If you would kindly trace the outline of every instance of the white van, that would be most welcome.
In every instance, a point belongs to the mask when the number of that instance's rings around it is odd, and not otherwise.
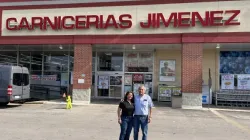
[[[27,68],[25,67],[16,66],[4,65],[0,65],[0,105],[6,105],[10,102],[13,102],[21,100],[29,99],[30,97],[30,87],[29,72]]]

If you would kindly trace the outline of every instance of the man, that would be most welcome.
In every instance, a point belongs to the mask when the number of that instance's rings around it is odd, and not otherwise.
[[[140,86],[138,90],[139,94],[137,95],[135,95],[135,104],[134,127],[134,140],[138,140],[138,135],[140,127],[141,127],[143,136],[142,139],[143,140],[147,140],[148,127],[148,123],[150,123],[152,118],[152,110],[153,104],[152,100],[150,96],[145,94],[146,90],[147,89],[143,86]]]

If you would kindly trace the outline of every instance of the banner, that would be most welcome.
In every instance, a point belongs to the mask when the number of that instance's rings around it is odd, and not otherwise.
[[[250,75],[243,74],[241,75],[237,75],[238,81],[238,83],[236,84],[238,84],[237,88],[240,89],[250,89]]]
[[[57,75],[42,75],[44,76],[38,75],[31,75],[31,80],[37,80],[50,81],[57,81]]]
[[[221,77],[221,89],[234,89],[234,75],[232,74],[223,74]]]
[[[176,76],[175,74],[176,64],[175,60],[161,60],[160,63],[160,67],[159,71],[160,69],[159,75],[160,73],[159,80],[162,81],[175,81],[175,76]]]

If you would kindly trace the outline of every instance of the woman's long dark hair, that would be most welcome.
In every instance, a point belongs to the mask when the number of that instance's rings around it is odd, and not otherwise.
[[[131,100],[132,103],[134,103],[134,93],[130,91],[126,92],[126,93],[124,97],[124,101],[127,101],[127,97],[129,93],[132,93],[133,97]]]

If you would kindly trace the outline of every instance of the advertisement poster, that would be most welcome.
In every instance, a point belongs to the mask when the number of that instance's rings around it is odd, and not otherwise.
[[[98,89],[109,89],[109,76],[99,76],[98,79]]]
[[[234,89],[234,75],[232,74],[223,74],[221,77],[221,89]]]
[[[125,83],[123,84],[128,85],[132,85],[132,75],[125,75],[124,80]]]
[[[175,68],[176,64],[175,60],[161,60],[160,63],[160,70],[159,68],[160,72],[158,73],[160,73],[159,80],[162,81],[175,81]]]
[[[140,82],[144,81],[144,79],[143,74],[134,74],[133,77],[133,81],[136,82]]]
[[[122,85],[122,80],[123,82],[122,76],[110,76],[110,85]]]
[[[51,81],[57,81],[57,75],[46,75],[40,76],[42,75],[31,75],[31,80],[38,80]]]
[[[181,87],[173,87],[172,90],[172,94],[177,96],[181,95]]]
[[[250,75],[245,75],[241,74],[243,75],[237,75],[238,77],[238,87],[236,88],[241,89],[245,89],[249,90],[250,88]]]
[[[145,74],[145,82],[152,82],[152,74]]]
[[[159,96],[164,97],[171,97],[172,92],[171,88],[172,89],[171,87],[163,86],[159,86]]]

